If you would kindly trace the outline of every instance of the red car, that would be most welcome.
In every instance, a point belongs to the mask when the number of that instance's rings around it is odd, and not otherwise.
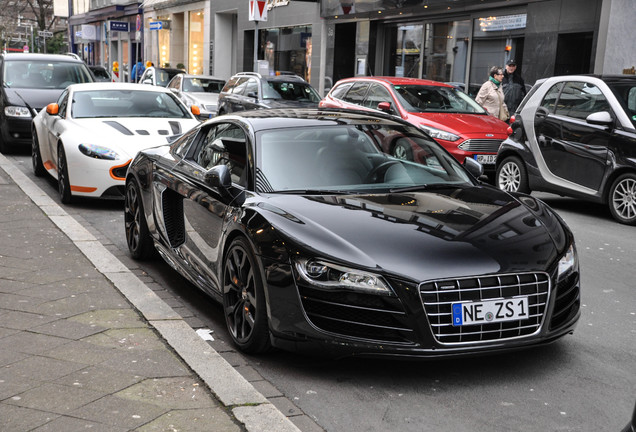
[[[508,124],[488,114],[486,110],[467,95],[453,86],[440,82],[410,78],[386,77],[355,77],[338,81],[318,106],[325,108],[362,109],[387,112],[398,116],[421,128],[452,154],[458,161],[463,162],[466,157],[473,158],[482,164],[487,174],[494,175],[496,155],[501,142],[508,137]],[[388,151],[397,158],[414,160],[411,150],[404,147],[396,146]]]

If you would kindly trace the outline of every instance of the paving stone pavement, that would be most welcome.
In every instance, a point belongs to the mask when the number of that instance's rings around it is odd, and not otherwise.
[[[179,316],[110,254],[94,238],[0,154],[0,431],[114,431],[300,431],[291,422],[189,327]]]

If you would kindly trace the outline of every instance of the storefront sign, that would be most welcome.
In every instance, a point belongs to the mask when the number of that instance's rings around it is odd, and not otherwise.
[[[270,10],[275,7],[285,6],[289,5],[289,0],[267,0],[267,9]]]
[[[526,27],[527,14],[516,14],[518,15],[496,16],[492,16],[484,18],[479,18],[480,31],[499,31],[517,29],[521,29]]]
[[[113,31],[119,31],[128,32],[129,30],[128,22],[110,21],[110,30]]]

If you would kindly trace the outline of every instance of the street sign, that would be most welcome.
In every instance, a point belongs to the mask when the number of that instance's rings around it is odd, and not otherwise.
[[[249,0],[249,21],[267,21],[267,1],[263,0]]]
[[[53,32],[49,31],[38,31],[38,36],[46,38],[50,38],[53,37]]]
[[[150,22],[149,25],[150,30],[161,30],[162,28],[162,21],[153,21],[155,22]]]

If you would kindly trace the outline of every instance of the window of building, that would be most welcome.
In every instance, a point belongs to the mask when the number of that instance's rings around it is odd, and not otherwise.
[[[204,15],[203,10],[189,12],[189,38],[188,61],[188,72],[192,74],[203,74],[203,63],[204,19]]]
[[[282,28],[259,30],[259,49],[258,58],[267,61],[267,68],[269,75],[274,75],[278,72],[291,72],[309,81],[311,77],[312,31],[311,26],[299,26]]]

